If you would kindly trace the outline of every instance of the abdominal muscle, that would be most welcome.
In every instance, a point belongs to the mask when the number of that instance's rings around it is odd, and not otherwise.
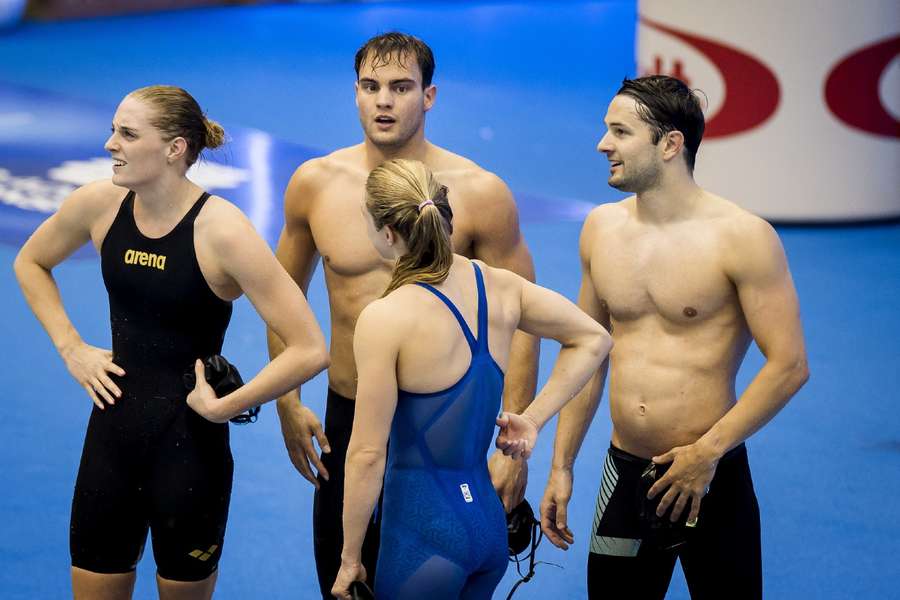
[[[616,344],[610,360],[610,410],[613,427],[612,442],[617,448],[648,459],[676,447],[694,443],[714,425],[735,403],[735,373],[749,343],[749,337],[737,328],[730,327],[711,332],[708,327],[694,327],[665,332],[632,324],[618,325],[615,330]]]
[[[382,265],[378,265],[382,268],[372,268],[367,272],[353,276],[336,274],[333,270],[326,268],[325,273],[329,296],[331,324],[330,351],[330,365],[328,371],[329,387],[345,398],[356,399],[357,375],[353,350],[353,336],[358,316],[366,306],[380,297],[390,281],[390,270]]]

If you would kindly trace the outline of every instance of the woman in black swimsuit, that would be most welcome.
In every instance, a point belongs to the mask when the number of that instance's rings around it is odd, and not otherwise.
[[[91,183],[76,190],[24,245],[15,262],[16,274],[30,307],[47,331],[73,377],[94,401],[73,500],[70,539],[74,598],[130,598],[148,530],[151,534],[160,598],[211,598],[225,533],[233,467],[228,438],[228,419],[288,391],[327,367],[328,357],[324,337],[303,295],[240,210],[222,198],[207,194],[185,176],[203,149],[220,146],[225,136],[221,126],[205,117],[194,99],[184,89],[168,86],[152,86],[131,92],[118,106],[105,147],[114,160],[112,179]],[[202,359],[220,353],[233,301],[245,293],[265,321],[284,341],[288,348],[241,388],[218,399],[205,380]],[[100,253],[103,279],[109,294],[112,352],[92,346],[82,340],[66,313],[50,270],[89,240]],[[198,384],[189,394],[182,375],[193,368]]]

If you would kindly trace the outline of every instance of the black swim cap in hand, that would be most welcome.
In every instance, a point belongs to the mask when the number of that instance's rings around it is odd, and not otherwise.
[[[236,367],[220,355],[212,355],[203,360],[206,381],[213,389],[218,399],[241,387],[244,383]],[[256,406],[243,413],[231,418],[230,422],[237,424],[244,424],[256,422],[261,407]],[[190,391],[195,387],[196,379],[194,366],[193,364],[184,372],[183,379],[186,389]]]

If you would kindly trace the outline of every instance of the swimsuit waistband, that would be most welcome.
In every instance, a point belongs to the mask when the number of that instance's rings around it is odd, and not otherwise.
[[[617,447],[610,443],[609,454],[616,458],[639,465],[643,468],[651,463],[651,459],[640,457],[627,452]],[[742,455],[746,455],[746,446],[743,442],[724,454],[719,461],[720,463]]]

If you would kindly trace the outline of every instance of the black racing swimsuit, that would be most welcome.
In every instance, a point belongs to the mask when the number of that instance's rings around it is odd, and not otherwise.
[[[620,599],[661,600],[665,597],[677,558],[681,563],[692,600],[758,600],[762,598],[762,571],[759,509],[753,486],[746,447],[741,444],[725,454],[719,461],[707,495],[702,498],[697,525],[686,527],[687,505],[679,521],[671,523],[671,508],[660,518],[654,517],[662,493],[651,500],[645,498],[650,486],[662,476],[672,463],[651,468],[651,461],[610,446],[605,463],[592,530],[588,571],[588,599]]]
[[[216,297],[205,280],[195,254],[193,224],[210,194],[204,193],[171,232],[160,238],[148,238],[139,231],[134,220],[134,192],[127,194],[101,247],[102,274],[109,296],[113,359],[127,374],[111,377],[124,393],[112,407],[94,408],[89,422],[73,500],[70,537],[72,565],[97,573],[122,573],[134,570],[141,556],[149,527],[158,574],[165,579],[190,582],[205,579],[215,570],[222,550],[232,482],[233,467],[227,424],[213,424],[189,409],[182,376],[198,358],[220,353],[232,310],[231,303]]]

